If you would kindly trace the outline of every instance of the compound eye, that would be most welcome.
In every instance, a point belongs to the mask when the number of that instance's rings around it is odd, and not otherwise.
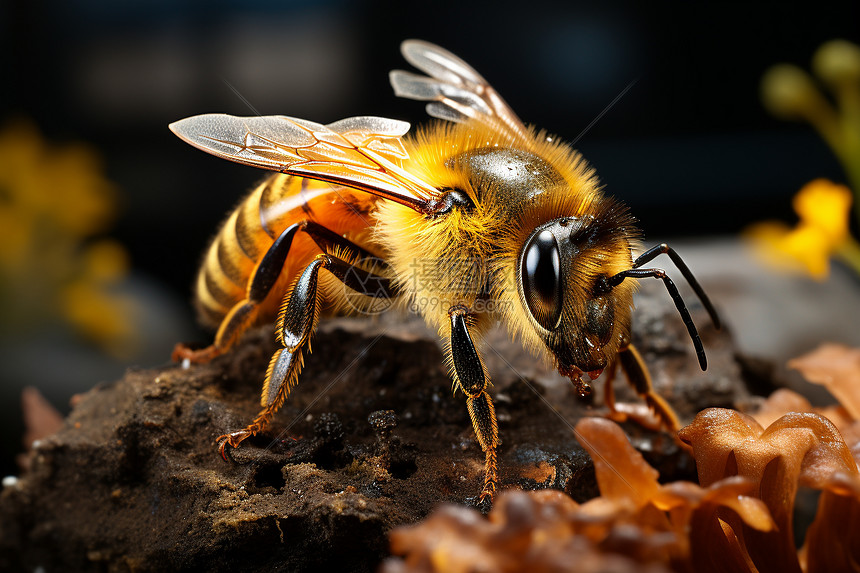
[[[521,274],[524,295],[530,312],[540,325],[549,330],[555,329],[559,322],[562,306],[562,298],[559,245],[553,234],[548,230],[544,230],[533,235],[524,248],[521,266]]]

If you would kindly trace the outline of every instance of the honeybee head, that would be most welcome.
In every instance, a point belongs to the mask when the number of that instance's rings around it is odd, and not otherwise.
[[[519,253],[517,273],[520,301],[536,335],[549,353],[556,367],[562,375],[570,377],[581,393],[587,394],[590,386],[580,378],[583,373],[595,379],[628,339],[634,286],[630,282],[612,285],[609,279],[631,266],[630,242],[632,229],[622,211],[616,211],[624,217],[600,215],[568,216],[554,219],[537,226],[526,239]]]

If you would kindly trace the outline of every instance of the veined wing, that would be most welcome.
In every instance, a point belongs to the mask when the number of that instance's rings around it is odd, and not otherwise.
[[[434,187],[404,170],[402,164],[407,155],[400,139],[409,129],[409,123],[391,119],[370,116],[352,117],[327,125],[285,116],[238,117],[225,114],[204,114],[177,121],[169,126],[177,136],[194,146],[222,158],[248,165],[342,185],[371,193],[423,211],[439,193]]]
[[[529,141],[526,128],[518,117],[490,84],[462,59],[436,45],[421,40],[406,40],[401,45],[401,52],[406,60],[428,75],[424,76],[401,70],[390,71],[390,80],[396,96],[429,102],[426,106],[427,113],[434,117],[455,122],[463,122],[474,118],[497,131],[505,132],[515,139]]]

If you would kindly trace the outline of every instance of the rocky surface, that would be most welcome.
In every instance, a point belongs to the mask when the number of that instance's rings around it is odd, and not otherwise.
[[[259,387],[274,345],[268,328],[252,333],[236,351],[209,364],[134,370],[117,382],[100,385],[80,397],[60,432],[37,443],[30,454],[29,469],[17,482],[8,479],[0,497],[0,570],[88,571],[233,570],[253,571],[330,569],[372,571],[387,553],[387,533],[393,526],[418,521],[441,502],[470,503],[482,485],[483,456],[474,438],[462,395],[453,395],[435,338],[417,318],[387,317],[333,320],[322,323],[300,382],[274,422],[271,435],[248,440],[234,452],[235,463],[224,462],[216,453],[215,437],[246,425],[259,409]],[[596,495],[593,464],[573,437],[573,425],[580,416],[601,414],[599,382],[592,404],[576,398],[568,381],[549,371],[499,331],[490,337],[483,355],[491,372],[502,440],[500,459],[502,488],[558,488],[581,502]],[[732,406],[750,399],[728,333],[713,331],[702,308],[687,298],[706,345],[710,368],[700,372],[688,336],[661,284],[645,284],[637,304],[635,341],[650,367],[656,386],[686,421],[705,406]],[[694,478],[693,462],[671,437],[628,423],[624,426],[633,443],[666,480]],[[635,401],[620,375],[616,385],[619,400]]]

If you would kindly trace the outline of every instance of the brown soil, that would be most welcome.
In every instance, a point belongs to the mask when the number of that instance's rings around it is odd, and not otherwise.
[[[435,338],[416,318],[383,317],[379,319],[339,319],[322,323],[300,382],[274,422],[271,435],[248,440],[234,452],[235,463],[226,463],[216,454],[215,437],[245,426],[259,409],[259,387],[274,345],[268,328],[252,333],[234,353],[186,370],[177,365],[130,371],[119,381],[98,386],[80,397],[60,432],[37,443],[30,455],[29,471],[0,494],[0,570],[160,571],[165,570],[373,570],[387,553],[387,532],[395,526],[420,520],[441,502],[472,503],[482,484],[483,456],[474,438],[462,395],[453,395]],[[592,462],[573,437],[572,426],[580,416],[602,413],[598,397],[592,405],[575,397],[569,383],[544,368],[501,332],[492,335],[483,354],[491,373],[503,445],[499,454],[503,488],[559,488],[581,502],[597,494]],[[705,406],[731,406],[748,398],[728,335],[711,329],[702,308],[691,305],[709,356],[709,371],[700,373],[686,332],[661,285],[645,288],[636,313],[636,343],[651,368],[655,384],[686,421]],[[624,426],[633,443],[667,480],[695,478],[693,463],[670,437],[629,423]],[[619,398],[634,401],[621,378],[616,382]]]

